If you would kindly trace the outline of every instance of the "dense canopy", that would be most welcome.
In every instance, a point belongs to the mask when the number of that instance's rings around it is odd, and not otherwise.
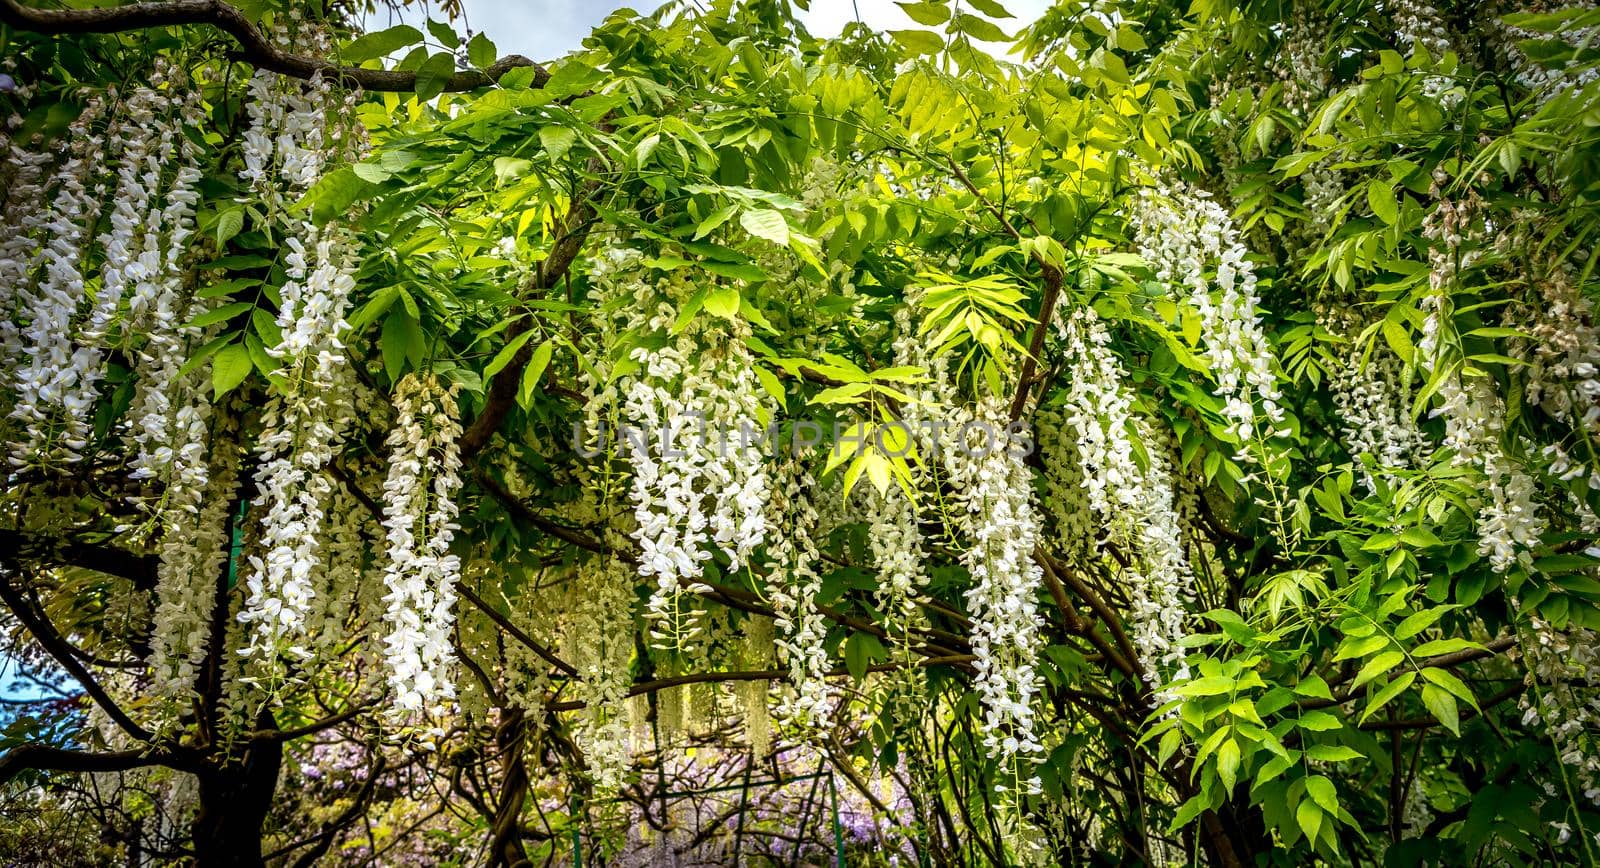
[[[465,29],[453,2],[364,33],[365,4],[197,0],[106,5],[0,0],[0,638],[0,860],[10,864],[826,864],[879,865],[1588,863],[1600,858],[1600,523],[1600,279],[1600,10],[1585,2],[1065,0],[1025,23],[994,0],[900,2],[915,28],[814,38],[789,0],[713,0],[614,13],[568,56],[534,62]]]

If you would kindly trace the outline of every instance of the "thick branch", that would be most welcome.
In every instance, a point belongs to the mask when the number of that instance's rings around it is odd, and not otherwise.
[[[214,27],[230,35],[241,48],[237,58],[259,68],[307,80],[320,73],[347,86],[372,91],[408,92],[416,90],[417,72],[345,67],[329,60],[284,51],[267,38],[241,10],[219,0],[164,0],[104,8],[51,10],[25,6],[15,0],[0,0],[0,22],[17,29],[47,34],[113,33],[172,26],[201,25]],[[535,69],[534,85],[542,87],[549,79],[548,71],[532,60],[513,54],[497,61],[486,69],[456,72],[444,85],[444,91],[468,91],[492,84],[512,69],[529,66]]]
[[[524,298],[539,290],[552,288],[567,275],[568,270],[581,251],[596,215],[592,199],[599,189],[599,181],[591,179],[574,188],[568,211],[561,221],[548,254],[522,288]],[[473,456],[485,447],[515,402],[523,371],[531,360],[536,344],[530,340],[523,343],[508,365],[491,380],[483,410],[461,437],[460,447],[463,458]],[[506,330],[506,341],[512,341],[533,326],[533,318],[529,316],[519,320]],[[591,160],[588,166],[591,176],[601,168],[597,161]]]
[[[0,529],[0,559],[17,559],[34,560],[54,566],[69,566],[87,569],[129,580],[142,590],[152,590],[156,583],[156,559],[110,546],[79,542],[51,535],[45,535],[10,529]]]
[[[0,756],[0,784],[7,783],[25,770],[76,772],[115,772],[153,766],[165,766],[187,770],[189,764],[172,755],[143,753],[139,751],[125,751],[98,753],[58,748],[45,745],[29,743],[17,746]]]

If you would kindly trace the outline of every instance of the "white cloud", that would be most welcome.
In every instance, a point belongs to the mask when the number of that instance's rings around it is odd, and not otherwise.
[[[580,47],[583,38],[614,11],[627,6],[646,13],[660,5],[652,0],[630,3],[607,0],[462,0],[468,26],[494,40],[500,54],[521,54],[540,61],[554,59]],[[859,20],[872,28],[882,30],[917,27],[892,0],[812,0],[809,10],[801,13],[802,22],[817,36],[836,36],[848,23]],[[1015,17],[997,22],[1010,34],[1039,16],[1051,4],[1051,0],[1001,0]],[[418,10],[408,10],[392,22],[387,13],[381,13],[368,22],[370,29],[379,29],[402,21],[420,26],[426,16]]]

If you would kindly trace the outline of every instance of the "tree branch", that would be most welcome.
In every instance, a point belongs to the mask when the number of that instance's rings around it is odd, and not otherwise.
[[[597,160],[590,160],[588,167],[592,178],[575,187],[567,213],[563,218],[546,257],[522,288],[521,295],[526,296],[536,291],[553,287],[564,277],[581,251],[597,213],[591,200],[600,187],[599,181],[593,177],[601,168]],[[484,448],[514,404],[522,375],[535,349],[535,341],[524,341],[507,366],[490,381],[484,409],[460,438],[461,457],[469,458]],[[506,340],[510,342],[534,326],[530,316],[519,320],[506,330]]]
[[[27,559],[60,566],[78,567],[126,579],[142,590],[152,590],[156,584],[156,559],[107,545],[79,542],[63,538],[10,529],[0,529],[0,559]]]
[[[456,590],[459,595],[470,602],[510,635],[569,677],[577,677],[579,673],[575,667],[561,659],[550,650],[535,640],[463,583],[458,581]]]
[[[55,629],[47,615],[35,611],[23,594],[15,588],[5,576],[0,575],[0,600],[5,603],[34,638],[107,714],[122,729],[137,740],[151,743],[154,735],[139,725],[119,706],[115,703],[81,661],[74,654],[70,645]]]
[[[416,90],[417,72],[345,67],[326,59],[286,52],[267,38],[241,10],[219,0],[163,0],[103,8],[50,10],[24,6],[16,0],[0,0],[0,22],[16,29],[51,35],[87,33],[114,33],[173,26],[200,25],[213,27],[227,33],[241,48],[237,58],[256,67],[301,79],[309,79],[318,74],[349,87],[358,87],[368,91],[407,92]],[[457,71],[442,87],[447,92],[467,91],[490,85],[514,68],[531,67],[535,70],[534,85],[541,88],[550,78],[548,71],[527,57],[509,55],[482,70]]]
[[[35,743],[18,745],[0,756],[0,784],[8,783],[24,770],[75,772],[115,772],[153,766],[163,766],[187,771],[192,765],[174,754],[151,754],[139,751],[124,751],[97,753],[59,748]]]

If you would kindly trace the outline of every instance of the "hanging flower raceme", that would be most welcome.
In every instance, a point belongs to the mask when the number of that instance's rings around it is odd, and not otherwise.
[[[878,577],[877,601],[879,607],[897,628],[894,634],[905,637],[917,613],[916,596],[929,580],[924,565],[927,557],[918,523],[915,505],[898,486],[891,486],[882,494],[873,491],[868,494],[872,518],[868,539]]]
[[[960,558],[973,579],[965,599],[973,622],[972,639],[977,688],[984,714],[980,729],[989,755],[1018,769],[1037,758],[1043,748],[1035,729],[1033,701],[1040,684],[1035,665],[1044,644],[1036,597],[1044,576],[1033,558],[1040,531],[1032,501],[1030,476],[1017,444],[1009,440],[1008,406],[999,399],[987,399],[974,411],[956,411],[941,454],[961,504],[960,525],[969,545]],[[1037,788],[1036,778],[1018,784]]]
[[[1254,270],[1228,213],[1207,194],[1180,184],[1153,189],[1143,188],[1130,215],[1140,255],[1153,265],[1160,281],[1188,286],[1190,303],[1199,314],[1204,340],[1204,355],[1217,382],[1219,397],[1225,402],[1221,412],[1233,434],[1246,443],[1256,436],[1261,417],[1271,424],[1283,420],[1269,345],[1261,327]],[[1215,287],[1207,277],[1214,272]]]
[[[1475,260],[1475,250],[1462,250],[1463,242],[1476,235],[1475,207],[1469,202],[1458,205],[1447,200],[1424,223],[1424,235],[1436,244],[1430,252],[1430,292],[1421,300],[1425,313],[1422,340],[1418,342],[1419,356],[1429,372],[1438,371],[1435,392],[1437,402],[1429,417],[1443,417],[1445,427],[1444,446],[1455,453],[1456,460],[1478,466],[1486,476],[1486,499],[1478,515],[1479,555],[1487,556],[1494,571],[1505,572],[1518,561],[1531,561],[1531,553],[1548,526],[1535,498],[1536,486],[1519,462],[1506,453],[1506,407],[1487,375],[1464,376],[1465,361],[1455,356],[1448,338],[1454,326],[1448,288],[1458,280],[1460,272]]]
[[[388,560],[385,575],[388,634],[384,644],[394,704],[401,712],[436,711],[454,696],[453,678],[454,654],[451,640],[457,584],[460,578],[460,558],[448,551],[458,525],[456,499],[461,489],[459,445],[460,433],[454,387],[445,387],[435,377],[409,374],[395,387],[396,423],[389,436],[389,473],[384,485],[383,501]]]
[[[1410,397],[1402,383],[1404,368],[1397,357],[1381,343],[1375,343],[1366,357],[1355,347],[1342,367],[1330,375],[1330,384],[1342,424],[1340,430],[1346,447],[1353,456],[1370,456],[1377,466],[1379,477],[1392,483],[1395,470],[1411,468],[1423,447],[1423,437],[1411,416]],[[1376,479],[1363,463],[1358,474],[1369,492],[1375,490]]]
[[[40,248],[39,232],[50,212],[45,199],[47,170],[52,158],[50,154],[29,149],[11,135],[24,121],[18,115],[6,119],[4,132],[0,134],[0,154],[5,158],[0,164],[0,205],[0,304],[0,383],[9,391],[13,386],[13,374],[22,357],[24,345],[23,330],[26,294]]]
[[[23,433],[12,446],[12,463],[22,465],[41,461],[69,463],[78,460],[87,446],[91,413],[102,368],[99,338],[94,322],[82,324],[89,302],[84,263],[89,238],[105,197],[97,182],[106,154],[105,139],[95,128],[104,104],[95,99],[69,128],[69,155],[49,184],[52,203],[38,238],[41,243],[39,259],[19,276],[17,314],[28,323],[20,334],[19,359],[12,376],[16,398],[10,416],[19,422]],[[146,136],[160,139],[167,126],[156,122],[148,106],[164,107],[164,98],[151,88],[140,88],[130,101],[124,118],[112,131],[112,152],[131,164],[124,172],[148,172],[143,156]],[[99,298],[115,295],[114,275],[134,262],[132,251],[118,251],[107,245]],[[77,341],[80,327],[86,332],[84,346]],[[136,219],[143,217],[135,196]],[[113,224],[123,214],[113,213]]]
[[[158,241],[147,236],[142,260],[156,267],[141,269],[129,293],[124,332],[146,335],[145,343],[130,350],[138,379],[132,408],[132,438],[139,448],[133,463],[134,476],[164,482],[170,489],[172,477],[196,470],[196,455],[203,451],[205,421],[210,412],[209,363],[188,365],[191,355],[213,334],[187,324],[219,302],[190,292],[184,260],[194,231],[194,212],[198,197],[200,147],[181,133],[175,146],[180,157],[161,218],[164,234]],[[197,96],[192,96],[181,106],[185,124],[198,125],[200,109]]]
[[[1532,617],[1522,632],[1522,648],[1528,664],[1526,679],[1529,689],[1520,699],[1523,726],[1540,724],[1554,745],[1558,759],[1575,774],[1575,791],[1592,805],[1600,806],[1600,744],[1596,743],[1596,733],[1600,731],[1600,708],[1592,697],[1593,676],[1600,665],[1600,639],[1592,630],[1574,626],[1560,631],[1539,617]],[[1558,799],[1568,798],[1555,780],[1545,783],[1548,797]]]
[[[824,646],[826,623],[815,602],[823,584],[815,566],[820,556],[812,536],[819,517],[812,497],[816,485],[809,471],[797,460],[784,473],[783,497],[773,500],[773,526],[786,529],[767,543],[768,593],[774,613],[779,663],[788,669],[791,691],[777,706],[778,715],[796,725],[809,728],[822,727],[833,707],[834,690],[826,681],[828,659]]]
[[[572,697],[584,704],[573,732],[574,741],[581,747],[595,785],[598,791],[614,793],[621,787],[631,762],[631,743],[627,701],[631,683],[630,666],[634,651],[634,632],[632,571],[621,560],[608,557],[593,559],[581,566],[572,587],[571,614],[563,628],[563,655],[579,672],[573,683]]]
[[[264,553],[251,559],[245,606],[239,617],[253,628],[246,654],[264,665],[268,679],[277,673],[279,652],[308,656],[303,642],[314,589],[313,574],[320,566],[321,531],[332,486],[324,470],[352,417],[352,376],[343,343],[349,328],[345,318],[354,284],[355,256],[347,239],[334,226],[317,226],[299,217],[289,217],[285,226],[284,280],[277,323],[284,339],[266,351],[281,363],[273,375],[274,393],[263,415],[264,432],[256,445],[261,461],[256,480],[261,496],[256,505],[262,516]],[[286,84],[276,75],[262,71],[250,82],[252,127],[246,137],[244,178],[252,183],[269,207],[299,198],[323,168],[331,88],[315,76],[308,88]]]
[[[151,676],[158,695],[172,700],[183,697],[193,690],[200,666],[210,648],[217,584],[222,579],[228,553],[228,522],[234,503],[243,448],[239,439],[237,412],[217,414],[215,430],[209,433],[209,458],[203,446],[195,464],[184,449],[187,470],[173,477],[163,502],[155,610],[151,638]]]
[[[740,322],[696,322],[677,331],[678,310],[694,296],[716,288],[696,287],[675,276],[649,283],[639,277],[637,252],[622,247],[599,256],[594,277],[602,308],[617,311],[620,322],[601,319],[601,332],[633,330],[674,336],[660,348],[637,347],[628,356],[638,370],[606,386],[591,381],[590,432],[602,436],[601,413],[608,404],[620,404],[620,441],[633,472],[630,493],[635,521],[632,534],[640,550],[639,573],[657,584],[646,609],[656,647],[688,651],[699,632],[697,610],[692,598],[714,546],[729,558],[729,571],[740,571],[768,533],[766,507],[769,494],[764,432],[769,411],[763,407],[753,359],[744,344],[749,328]]]
[[[1059,320],[1065,348],[1068,384],[1061,414],[1065,431],[1071,431],[1088,504],[1106,530],[1105,541],[1134,556],[1123,569],[1132,603],[1134,641],[1146,676],[1154,685],[1187,676],[1182,651],[1188,600],[1192,592],[1193,575],[1186,556],[1170,476],[1161,450],[1148,448],[1143,468],[1135,459],[1132,437],[1137,430],[1146,444],[1160,441],[1131,415],[1132,397],[1122,366],[1110,350],[1107,329],[1092,308],[1082,306]],[[1047,462],[1047,468],[1060,465],[1060,458]]]

